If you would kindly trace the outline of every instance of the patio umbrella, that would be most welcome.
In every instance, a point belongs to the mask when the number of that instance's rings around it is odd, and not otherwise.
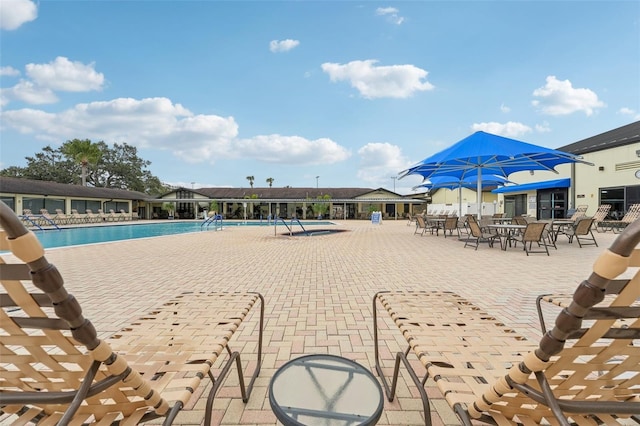
[[[447,148],[423,160],[410,168],[399,173],[399,179],[409,175],[420,175],[427,179],[437,176],[452,176],[464,181],[473,176],[477,176],[478,212],[478,219],[481,215],[482,175],[494,175],[506,177],[515,172],[530,170],[547,170],[556,173],[555,166],[567,163],[581,163],[593,165],[572,154],[484,132],[478,131]]]
[[[466,180],[461,180],[454,176],[432,176],[423,183],[412,188],[414,190],[421,188],[426,188],[430,190],[443,188],[451,190],[458,189],[459,205],[458,215],[462,216],[462,188],[477,190],[478,174],[474,176],[468,176]],[[501,187],[508,183],[514,183],[499,175],[484,175],[482,179],[482,188],[493,187]]]

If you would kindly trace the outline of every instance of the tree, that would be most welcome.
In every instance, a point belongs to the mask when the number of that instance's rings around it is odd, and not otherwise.
[[[112,148],[102,141],[95,143],[85,140],[76,139],[65,142],[58,150],[46,145],[40,153],[36,153],[33,157],[26,157],[27,167],[11,166],[0,171],[0,175],[4,176],[47,181],[69,184],[84,184],[95,187],[116,188],[147,193],[151,195],[160,195],[169,191],[170,187],[162,182],[147,169],[152,162],[141,159],[137,154],[137,148],[126,144],[114,144]],[[91,161],[79,162],[77,156],[87,145],[86,141],[90,143],[92,156]],[[96,148],[99,153],[95,162],[93,155]],[[88,159],[88,155],[79,157]]]
[[[25,157],[28,166],[24,167],[12,166],[0,171],[0,175],[10,177],[15,177],[36,180],[50,181],[69,184],[74,183],[74,178],[70,171],[73,170],[78,171],[76,163],[67,159],[59,150],[55,150],[50,146],[45,146],[41,153],[37,153],[32,157]]]
[[[71,158],[81,165],[81,178],[82,186],[86,186],[87,171],[89,164],[96,164],[100,159],[102,152],[99,146],[93,143],[88,139],[82,140],[78,139],[74,139],[66,142],[61,146],[60,151],[62,153],[66,156]]]
[[[172,202],[164,202],[162,205],[162,210],[164,210],[168,212],[168,216],[171,217],[173,217],[173,213],[175,209],[175,204]]]
[[[270,177],[266,179],[266,181],[268,184],[270,188],[271,188],[274,181],[274,180],[275,179]]]
[[[248,176],[246,178],[249,182],[252,189],[253,187],[253,185],[255,178],[254,176]]]
[[[329,203],[327,202],[323,202],[321,203],[314,203],[312,206],[312,210],[315,216],[319,218],[326,216],[326,215],[329,210]],[[317,196],[318,201],[319,200],[330,200],[332,197],[328,194],[326,194],[322,196]]]

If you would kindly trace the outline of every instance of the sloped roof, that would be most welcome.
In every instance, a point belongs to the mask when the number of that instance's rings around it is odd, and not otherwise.
[[[378,191],[370,188],[316,188],[308,187],[296,188],[292,187],[264,188],[202,188],[191,190],[194,192],[209,198],[229,199],[236,198],[240,199],[254,195],[261,199],[301,199],[322,197],[328,195],[334,199],[354,199],[376,191]],[[391,194],[395,193],[387,190]]]
[[[594,152],[635,143],[640,142],[640,121],[632,123],[606,132],[605,132],[559,148],[558,150],[578,155]]]
[[[7,193],[28,194],[54,196],[66,196],[88,198],[115,199],[128,200],[144,200],[152,198],[145,193],[120,189],[81,186],[79,185],[65,184],[53,182],[0,176],[0,192]]]

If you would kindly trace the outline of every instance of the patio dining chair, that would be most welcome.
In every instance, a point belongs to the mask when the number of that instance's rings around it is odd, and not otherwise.
[[[453,234],[453,232],[456,232],[457,236],[460,237],[460,232],[458,226],[458,217],[456,216],[450,216],[445,219],[445,221],[443,225],[443,231],[445,239],[447,236],[447,232],[451,237]]]
[[[526,227],[521,234],[511,237],[515,247],[519,241],[523,244],[523,249],[526,253],[528,257],[532,253],[545,253],[549,256],[550,255],[547,243],[549,233],[545,234],[548,224],[544,222],[531,222],[526,224]],[[533,247],[534,242],[539,249],[535,250]]]
[[[79,301],[66,291],[63,279],[56,267],[48,262],[43,249],[34,233],[26,229],[8,206],[0,201],[0,251],[10,251],[9,255],[0,256],[0,278],[3,291],[0,299],[0,424],[81,425],[128,425],[152,421],[156,424],[172,424],[179,413],[192,406],[210,380],[211,384],[205,407],[204,423],[210,425],[215,395],[235,364],[238,375],[237,381],[243,401],[248,401],[261,366],[264,311],[263,296],[254,292],[220,293],[216,292],[184,293],[168,298],[167,302],[105,339],[100,339],[92,323],[84,317]],[[233,336],[256,306],[260,306],[256,356],[250,359],[255,366],[247,386],[239,352],[230,350],[232,345],[241,344]]]
[[[465,239],[465,243],[464,247],[467,247],[469,245],[474,245],[475,250],[477,250],[480,243],[487,243],[489,247],[493,247],[495,240],[499,239],[499,235],[486,232],[483,232],[475,218],[471,217],[470,216],[467,223],[469,227],[469,235]]]
[[[426,426],[431,424],[429,396],[424,388],[431,378],[463,425],[482,423],[504,425],[518,424],[583,425],[620,425],[640,422],[640,361],[640,309],[633,305],[640,296],[640,221],[628,227],[596,261],[587,279],[579,284],[570,301],[558,315],[552,329],[548,330],[538,342],[528,340],[511,327],[463,297],[447,291],[380,291],[373,296],[374,343],[375,370],[382,380],[389,402],[395,398],[401,364],[406,368],[422,399]],[[407,342],[406,349],[397,352],[391,378],[384,375],[392,370],[381,358],[379,329],[392,322]],[[378,311],[389,313],[390,321],[378,320]],[[606,294],[613,294],[615,299],[600,306]],[[409,360],[409,355],[417,356],[418,364]],[[621,319],[629,326],[619,326]]]
[[[577,241],[580,248],[586,245],[595,245],[597,248],[598,244],[592,231],[592,227],[594,222],[594,218],[585,217],[580,219],[573,225],[565,229],[564,233],[566,234],[569,240],[569,243],[572,243],[574,238]]]
[[[416,217],[415,215],[416,221],[415,220],[416,225],[415,228],[414,235],[420,233],[420,235],[424,235],[425,231],[426,231],[427,227],[425,219],[422,215],[417,215]]]

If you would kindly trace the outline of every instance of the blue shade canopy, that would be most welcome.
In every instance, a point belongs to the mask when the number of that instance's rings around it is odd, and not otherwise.
[[[555,172],[555,166],[566,163],[579,162],[592,165],[575,155],[484,132],[478,131],[446,149],[426,158],[410,168],[399,173],[399,179],[408,175],[418,174],[426,178],[439,175],[455,176],[464,181],[469,175],[486,174],[500,175],[506,177],[515,172],[530,170],[546,170]]]
[[[453,176],[465,182],[469,176],[477,176],[478,207],[481,203],[482,175],[497,175],[506,177],[515,172],[531,170],[547,170],[557,173],[554,166],[567,163],[581,163],[593,165],[572,154],[535,145],[481,131],[478,131],[447,148],[423,160],[414,166],[399,173],[399,179],[409,175],[420,175],[426,179],[436,176]],[[478,208],[478,217],[482,209]]]
[[[496,193],[503,193],[524,192],[532,190],[555,188],[567,188],[571,186],[571,178],[564,178],[562,179],[551,180],[545,181],[528,183],[524,184],[510,186],[506,186],[492,190],[491,192]]]
[[[433,176],[421,184],[414,187],[413,189],[426,188],[430,190],[443,188],[452,190],[459,188],[465,188],[475,190],[477,189],[478,176],[469,176],[464,181],[454,176],[446,176],[436,175],[438,176]],[[496,175],[484,175],[482,178],[482,188],[485,188],[495,186],[502,186],[508,183],[513,183],[502,176]]]

